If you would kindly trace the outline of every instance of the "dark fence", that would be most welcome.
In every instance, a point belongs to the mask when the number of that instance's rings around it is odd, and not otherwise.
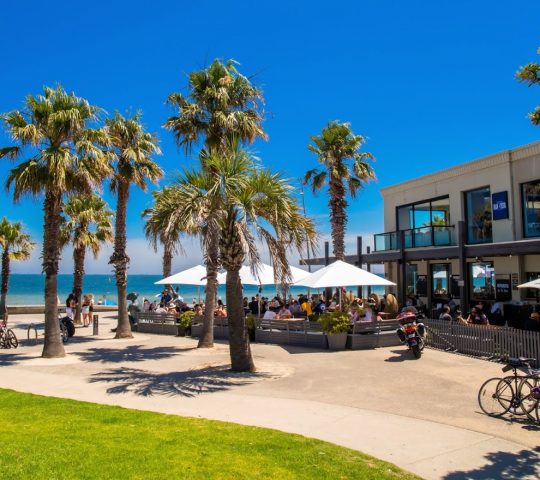
[[[540,333],[506,327],[473,325],[460,325],[453,322],[438,320],[426,320],[427,330],[426,346],[430,347],[478,357],[493,358],[502,356],[519,357],[528,357],[536,359],[536,366],[540,367]]]

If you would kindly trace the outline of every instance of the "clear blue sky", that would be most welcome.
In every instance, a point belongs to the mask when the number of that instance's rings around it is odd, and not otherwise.
[[[161,126],[171,111],[163,102],[170,91],[185,91],[187,72],[204,67],[216,57],[240,61],[240,69],[265,91],[268,142],[257,142],[252,148],[267,165],[295,179],[317,163],[314,155],[306,150],[309,135],[318,133],[328,120],[350,121],[355,131],[369,138],[365,148],[375,154],[378,182],[367,188],[350,208],[349,235],[382,232],[382,200],[378,188],[539,139],[540,129],[528,125],[527,112],[540,103],[540,91],[516,83],[513,76],[519,66],[539,58],[535,53],[540,44],[540,3],[527,1],[345,1],[260,2],[114,1],[85,2],[51,1],[3,2],[0,21],[1,113],[21,106],[25,95],[57,82],[110,112],[143,110],[146,127],[160,135],[163,153],[159,160],[169,177],[188,161]],[[36,238],[41,239],[42,219],[41,204],[27,199],[15,207],[6,195],[0,205],[0,215],[23,220]],[[129,233],[136,256],[135,243],[145,251],[140,211],[149,204],[149,195],[134,191],[129,208]],[[315,216],[324,235],[329,229],[325,194],[307,198],[308,213]],[[16,271],[39,271],[37,255],[34,260]],[[0,179],[3,183],[10,165],[4,160],[0,164]],[[153,259],[147,273],[159,272],[159,262]],[[93,270],[108,272],[105,258]],[[0,145],[8,144],[8,138],[0,132]],[[105,196],[114,207],[113,197]]]

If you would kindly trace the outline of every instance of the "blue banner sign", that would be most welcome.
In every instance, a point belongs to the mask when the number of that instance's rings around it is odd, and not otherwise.
[[[502,192],[494,193],[492,195],[492,215],[494,220],[509,219],[508,200],[507,190]]]

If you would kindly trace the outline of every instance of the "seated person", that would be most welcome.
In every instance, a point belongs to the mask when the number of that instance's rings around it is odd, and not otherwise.
[[[276,318],[281,319],[287,319],[292,318],[292,314],[290,310],[287,307],[287,305],[283,305],[285,306],[282,306],[277,315]]]
[[[536,312],[532,312],[530,316],[525,320],[523,328],[526,330],[540,332],[540,313]]]
[[[276,318],[276,313],[270,309],[266,311],[263,317],[263,319],[268,320],[272,320]]]
[[[482,325],[489,325],[489,322],[487,318],[484,313],[483,313],[475,307],[473,308],[472,308],[469,316],[467,319],[467,323],[471,324]]]
[[[293,316],[302,315],[303,313],[302,309],[299,304],[297,300],[293,300],[293,301],[290,305],[289,309],[291,313]]]
[[[449,321],[450,322],[453,320],[451,315],[450,312],[451,310],[449,306],[447,305],[445,305],[442,310],[442,312],[439,317],[439,320]]]
[[[158,313],[167,313],[167,308],[166,308],[164,303],[162,302],[161,301],[159,305],[155,310],[155,312]]]
[[[308,299],[307,297],[304,297],[300,303],[300,306],[302,310],[308,317],[313,314],[311,303]]]
[[[214,314],[217,317],[227,317],[227,311],[222,302],[221,304],[219,304]]]
[[[197,303],[194,307],[195,316],[202,316],[204,314],[202,306],[198,304]]]
[[[313,311],[314,311],[315,314],[319,315],[325,312],[326,308],[326,304],[325,304],[324,300],[321,300],[315,307]]]

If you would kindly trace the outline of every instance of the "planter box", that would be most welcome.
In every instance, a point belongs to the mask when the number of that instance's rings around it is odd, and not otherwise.
[[[329,349],[334,351],[339,350],[344,350],[346,346],[347,338],[347,332],[337,334],[327,334],[328,344]]]

